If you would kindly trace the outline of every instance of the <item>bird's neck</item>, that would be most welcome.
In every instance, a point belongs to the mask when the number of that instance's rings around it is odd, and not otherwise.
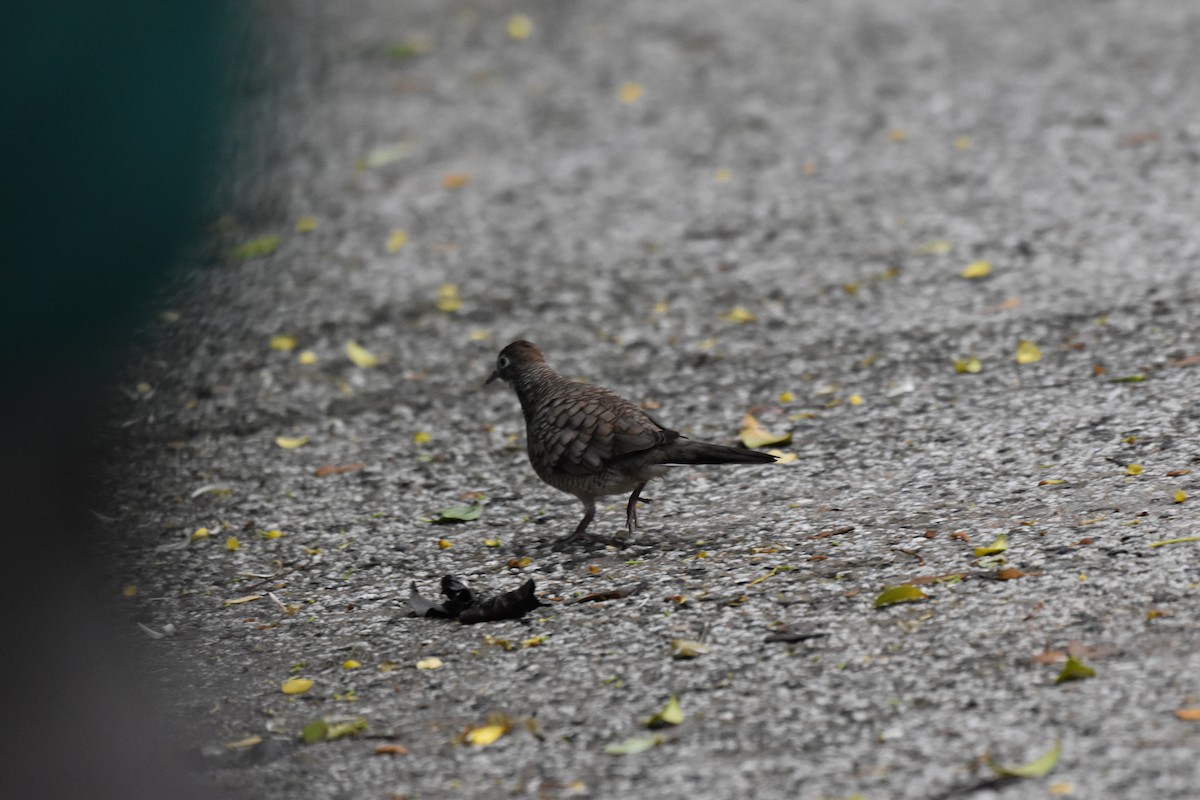
[[[567,381],[547,365],[543,363],[530,366],[523,370],[514,378],[512,385],[518,397],[524,413],[528,420],[534,410],[543,404],[546,398],[554,394]]]

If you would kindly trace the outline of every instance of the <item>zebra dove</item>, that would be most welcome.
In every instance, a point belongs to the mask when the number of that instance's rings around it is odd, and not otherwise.
[[[631,535],[636,528],[638,497],[648,481],[666,474],[667,465],[775,462],[775,457],[766,453],[691,440],[657,422],[636,405],[603,388],[568,381],[547,365],[539,347],[521,339],[504,347],[485,386],[498,378],[510,384],[517,394],[526,422],[528,455],[535,472],[545,483],[579,498],[586,513],[572,534],[555,541],[553,549],[559,550],[587,540],[618,545],[618,540],[585,533],[595,514],[595,499],[602,496],[631,492],[626,508],[626,527]]]

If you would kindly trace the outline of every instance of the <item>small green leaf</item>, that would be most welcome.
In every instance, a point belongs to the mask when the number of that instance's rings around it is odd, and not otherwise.
[[[979,547],[975,548],[974,552],[975,558],[992,555],[1003,552],[1008,548],[1007,542],[1005,534],[1000,534],[993,543],[985,547]]]
[[[657,734],[652,736],[640,737],[631,737],[621,742],[610,744],[605,747],[605,753],[609,755],[629,755],[644,752],[663,743],[666,739],[661,735]]]
[[[324,740],[330,725],[323,719],[317,719],[305,725],[302,731],[302,738],[305,743],[312,744]]]
[[[682,709],[676,696],[672,695],[664,707],[646,720],[645,725],[649,728],[656,728],[679,725],[684,721],[684,715]]]
[[[1111,383],[1140,383],[1146,381],[1146,376],[1143,374],[1134,374],[1126,376],[1113,378],[1108,381]]]
[[[1044,777],[1057,765],[1061,752],[1061,742],[1056,741],[1052,748],[1046,753],[1034,761],[1020,766],[1010,767],[997,764],[988,757],[985,760],[988,766],[999,776],[1004,777],[1027,778],[1035,778]]]
[[[922,590],[912,584],[904,584],[884,589],[876,598],[873,603],[874,608],[880,608],[900,603],[916,601],[928,597]]]
[[[1054,682],[1057,684],[1077,680],[1081,680],[1094,677],[1096,673],[1094,669],[1088,666],[1074,656],[1069,656],[1061,671]]]
[[[281,243],[281,237],[270,235],[249,241],[235,248],[232,252],[233,257],[243,261],[268,255],[275,251]]]
[[[478,503],[474,503],[450,507],[440,511],[438,519],[433,521],[441,524],[471,521],[479,518],[482,512],[482,505]]]

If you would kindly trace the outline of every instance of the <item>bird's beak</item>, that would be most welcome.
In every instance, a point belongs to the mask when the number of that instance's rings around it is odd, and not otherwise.
[[[500,377],[498,369],[493,371],[485,382],[485,386],[490,384],[494,381]]]

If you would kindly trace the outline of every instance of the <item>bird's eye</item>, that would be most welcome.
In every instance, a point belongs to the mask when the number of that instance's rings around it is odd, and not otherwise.
[[[506,369],[511,364],[509,357],[505,355],[501,355],[498,359],[498,367],[501,369]]]

